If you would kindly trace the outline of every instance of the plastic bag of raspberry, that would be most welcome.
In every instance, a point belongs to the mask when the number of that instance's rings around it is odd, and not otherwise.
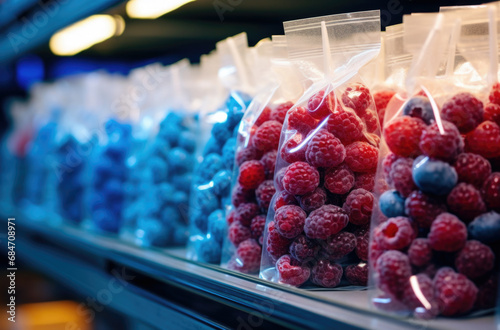
[[[377,56],[380,48],[380,23],[378,11],[363,12],[328,16],[288,22],[284,23],[290,59],[304,76],[312,83],[297,102],[288,112],[283,126],[274,178],[276,191],[268,212],[260,276],[267,280],[295,286],[307,284],[329,288],[345,284],[366,285],[368,274],[367,259],[368,255],[369,223],[372,210],[374,179],[378,156],[379,123],[370,91],[362,82],[358,72],[361,67]]]
[[[411,313],[418,318],[431,318],[438,315],[453,316],[494,306],[496,299],[498,276],[494,269],[500,235],[500,174],[496,160],[500,155],[500,124],[494,117],[500,85],[491,83],[492,69],[496,80],[497,56],[482,34],[496,32],[496,20],[487,6],[460,13],[460,21],[453,13],[404,16],[405,45],[414,55],[406,86],[406,93],[392,99],[387,108],[377,178],[387,182],[389,189],[376,198],[378,206],[372,217],[372,237],[370,245],[370,276],[376,289],[372,296],[372,302],[377,308],[400,313]],[[479,23],[483,29],[477,29]]]
[[[234,182],[232,186],[231,206],[227,214],[227,221],[229,225],[228,234],[224,244],[222,260],[222,266],[234,270],[246,273],[257,274],[260,269],[263,235],[268,209],[275,190],[273,179],[279,141],[283,122],[287,112],[302,92],[302,86],[299,82],[297,73],[287,59],[286,42],[285,36],[273,36],[272,42],[263,40],[253,48],[257,59],[252,67],[264,69],[259,75],[262,81],[266,81],[249,106],[243,118],[238,131],[235,162],[233,173]]]

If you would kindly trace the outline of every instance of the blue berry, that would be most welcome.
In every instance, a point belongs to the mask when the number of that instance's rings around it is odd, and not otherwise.
[[[196,228],[204,234],[207,233],[208,225],[207,217],[206,214],[199,209],[190,209],[190,217],[191,223],[195,225]]]
[[[99,208],[93,212],[93,222],[97,228],[108,232],[112,232],[117,233],[120,227],[120,219],[114,216],[113,212],[109,212],[101,208]]]
[[[161,209],[160,216],[162,222],[176,224],[174,225],[181,224],[182,224],[183,221],[182,216],[178,207],[174,206],[168,206],[166,207]]]
[[[231,184],[231,173],[227,170],[221,170],[215,174],[213,178],[214,192],[219,196],[225,196],[229,195],[230,188]]]
[[[389,218],[401,216],[404,216],[405,212],[404,211],[404,207],[405,199],[395,190],[388,190],[381,195],[379,199],[379,203],[380,209],[384,215]]]
[[[420,156],[413,162],[413,179],[416,185],[425,193],[437,195],[445,195],[449,193],[457,183],[458,179],[458,176],[454,168],[445,162],[437,160],[432,160],[428,157]]]
[[[217,154],[221,154],[221,146],[219,143],[214,137],[210,137],[206,144],[204,148],[203,155],[204,156],[214,153]]]
[[[434,116],[433,111],[431,104],[427,98],[422,96],[414,96],[406,103],[403,109],[404,114],[412,117],[416,117],[422,119],[425,123],[430,124],[434,120]]]
[[[199,175],[204,179],[208,181],[212,180],[213,176],[220,170],[223,169],[224,165],[221,158],[218,154],[213,153],[208,155],[207,155],[204,159],[199,168]]]
[[[174,205],[186,205],[188,202],[188,196],[185,192],[181,191],[177,191],[173,194],[172,199],[172,201]]]
[[[107,195],[108,199],[111,201],[120,202],[122,201],[124,197],[123,188],[123,183],[120,181],[116,179],[110,179],[105,182],[104,186],[103,193]]]
[[[180,173],[187,171],[191,168],[193,164],[193,160],[190,153],[189,153],[181,147],[177,147],[170,150],[168,154],[168,159],[173,171],[182,172]]]
[[[475,218],[468,226],[468,231],[472,238],[481,241],[482,243],[489,244],[494,243],[500,241],[500,214],[494,211],[490,211],[492,212],[485,213]]]
[[[168,159],[168,155],[170,148],[168,141],[159,141],[162,140],[157,138],[156,140],[151,146],[150,156],[153,157],[159,157],[165,160],[166,162]]]
[[[183,116],[178,113],[174,112],[169,112],[163,121],[161,122],[160,127],[162,127],[168,124],[178,126],[180,127],[183,126],[183,120],[184,120]]]
[[[219,209],[211,213],[208,218],[208,232],[221,246],[225,236],[226,230],[226,223],[225,214],[223,210]]]
[[[157,157],[153,157],[149,162],[149,164],[153,181],[156,184],[162,182],[167,181],[168,176],[169,172],[168,165],[165,161]]]
[[[181,175],[177,175],[173,176],[172,181],[173,184],[176,189],[179,190],[189,193],[190,191],[193,174],[192,176],[192,173],[186,173]]]
[[[163,206],[167,204],[173,203],[173,196],[176,190],[175,190],[174,186],[169,183],[161,183],[155,186],[155,191],[156,199],[161,206]]]
[[[137,228],[135,232],[136,244],[144,246],[166,246],[170,239],[171,234],[172,236],[173,227],[158,220],[149,218],[139,218]]]
[[[159,136],[164,139],[173,147],[177,146],[179,137],[182,131],[181,127],[177,125],[170,123],[166,123],[165,126],[160,127]]]
[[[196,147],[196,135],[188,131],[185,131],[181,133],[179,140],[179,146],[186,150],[187,151],[193,153]]]
[[[211,133],[212,135],[219,143],[221,145],[227,141],[232,135],[232,131],[229,126],[229,123],[230,122],[227,121],[223,122],[215,123],[212,128]]]
[[[198,242],[198,251],[199,261],[209,263],[216,264],[220,263],[221,255],[221,245],[213,238],[206,238]]]
[[[197,190],[195,195],[193,207],[199,209],[207,215],[219,208],[219,200],[215,194],[209,189],[205,189],[201,190]]]
[[[189,231],[187,227],[187,226],[180,224],[175,228],[175,230],[173,234],[173,242],[175,245],[182,246],[186,245],[187,242],[189,237]]]
[[[105,155],[117,161],[122,161],[126,158],[127,154],[127,145],[123,142],[116,142],[114,143],[110,143],[106,148],[104,152]]]
[[[231,138],[226,141],[226,142],[223,147],[222,152],[222,159],[226,169],[233,170],[235,154],[236,153],[237,143],[236,138]]]

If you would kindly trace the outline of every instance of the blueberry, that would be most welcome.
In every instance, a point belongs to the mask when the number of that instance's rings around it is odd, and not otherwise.
[[[176,190],[174,186],[169,183],[162,183],[155,186],[155,190],[156,200],[158,200],[158,203],[163,206],[170,203],[173,203],[173,196]]]
[[[115,161],[121,162],[122,161],[126,158],[127,154],[127,146],[125,142],[116,142],[108,144],[104,152],[105,155],[110,157],[111,158]]]
[[[138,220],[137,227],[135,234],[136,244],[143,246],[166,246],[170,240],[170,236],[171,236],[174,229],[173,227],[156,219],[146,218],[141,218]]]
[[[193,164],[193,160],[190,153],[189,153],[181,147],[177,147],[170,150],[168,154],[168,159],[173,171],[181,172],[185,172],[191,168]]]
[[[219,143],[214,137],[210,137],[206,144],[204,148],[203,155],[204,156],[205,156],[212,153],[219,154],[221,153],[221,147]]]
[[[94,211],[92,215],[93,222],[94,222],[95,227],[104,231],[116,233],[120,227],[120,219],[115,217],[113,213],[108,211],[101,208]]]
[[[213,193],[211,189],[204,189],[202,190],[197,190],[196,193],[194,200],[194,207],[199,209],[203,212],[208,215],[209,214],[218,208],[219,208],[219,201],[215,194]]]
[[[150,156],[153,157],[159,157],[165,160],[169,159],[168,158],[168,153],[170,149],[170,145],[167,140],[163,141],[160,141],[162,140],[157,138],[157,140],[153,143],[151,147]]]
[[[171,113],[168,113],[164,120],[160,123],[160,126],[161,128],[166,125],[170,125],[179,126],[179,127],[183,125],[183,116],[179,114],[174,112],[169,112]]]
[[[193,174],[189,172],[181,175],[174,175],[172,179],[172,183],[177,190],[185,191],[183,192],[189,193],[191,186]]]
[[[168,165],[163,159],[157,157],[153,157],[149,162],[149,165],[151,173],[152,178],[154,183],[158,183],[162,182],[167,181],[169,172]]]
[[[419,96],[415,96],[410,99],[405,105],[403,109],[404,114],[412,117],[416,117],[421,119],[429,125],[434,119],[434,115],[431,103],[430,102],[427,97]]]
[[[226,141],[226,142],[223,147],[222,152],[222,158],[225,168],[230,170],[231,171],[233,170],[235,154],[237,146],[237,143],[236,138],[231,138]]]
[[[123,187],[123,183],[120,181],[116,179],[111,179],[106,181],[104,185],[104,192],[107,196],[109,200],[112,200],[116,202],[120,202],[123,200],[124,196]]]
[[[206,238],[198,242],[198,251],[199,261],[209,263],[216,264],[220,263],[221,255],[221,247],[219,243],[213,238]]]
[[[177,191],[173,194],[172,199],[173,204],[178,206],[183,205],[187,205],[188,201],[188,196],[185,192],[181,191]]]
[[[173,233],[173,244],[178,246],[182,246],[186,245],[187,242],[189,237],[189,231],[186,225],[177,225]]]
[[[222,160],[220,156],[217,154],[212,153],[212,154],[207,155],[204,159],[199,168],[199,175],[204,179],[210,181],[213,177],[219,170],[223,169],[224,165]]]
[[[184,131],[183,133],[182,131],[179,141],[179,146],[186,150],[187,151],[193,153],[196,147],[196,135],[188,131]]]
[[[223,122],[215,123],[212,128],[211,133],[212,135],[221,145],[226,141],[232,136],[232,131],[229,126],[229,122],[227,121]]]
[[[182,223],[182,216],[178,207],[174,206],[168,206],[161,209],[160,216],[162,222],[166,222],[171,223],[175,226]]]
[[[230,194],[229,193],[229,192],[231,184],[231,173],[227,170],[221,170],[214,175],[213,179],[214,191],[217,195],[222,197]]]
[[[379,201],[380,208],[383,214],[389,218],[393,217],[402,216],[404,215],[404,205],[405,201],[403,197],[395,190],[390,190],[385,192],[380,196]]]
[[[207,233],[208,223],[206,214],[201,211],[201,210],[197,209],[193,209],[190,213],[190,222],[200,231],[204,234],[206,234]]]
[[[225,236],[226,230],[226,223],[225,214],[223,210],[219,209],[211,213],[208,218],[208,233],[218,242],[222,245],[223,240]]]
[[[500,240],[500,214],[494,211],[493,211],[477,216],[468,226],[468,231],[472,238],[481,241],[482,243],[489,244],[494,243]]]
[[[413,179],[415,183],[423,192],[436,195],[445,195],[449,193],[457,183],[458,177],[454,168],[445,162],[437,160],[432,160],[428,157],[420,156],[413,162]]]
[[[174,147],[177,146],[179,137],[182,131],[182,129],[178,126],[174,124],[168,123],[166,123],[165,126],[160,127],[159,136],[159,137],[164,139],[168,142],[170,146]]]

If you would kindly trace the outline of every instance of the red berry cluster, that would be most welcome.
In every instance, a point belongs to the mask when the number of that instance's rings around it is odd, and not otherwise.
[[[366,285],[368,276],[369,225],[374,201],[373,190],[378,159],[379,123],[370,91],[361,83],[354,83],[336,91],[322,90],[313,95],[305,105],[291,108],[285,120],[286,130],[279,154],[278,164],[287,164],[275,174],[276,196],[274,200],[274,220],[268,225],[266,247],[270,259],[274,261],[280,282],[300,287],[306,280],[323,287],[337,287],[343,278],[353,285]]]
[[[382,161],[382,172],[386,181],[393,189],[380,197],[380,211],[388,218],[374,227],[370,250],[370,265],[374,271],[376,284],[383,292],[382,296],[391,300],[390,304],[380,307],[413,310],[416,317],[432,317],[439,314],[449,316],[466,313],[475,307],[484,308],[486,302],[494,302],[496,293],[488,282],[493,274],[498,238],[490,239],[488,232],[500,227],[500,216],[494,212],[500,212],[500,173],[494,172],[496,159],[500,156],[499,83],[490,94],[490,103],[485,106],[479,99],[469,93],[460,93],[447,100],[440,108],[440,122],[436,121],[426,96],[419,96],[406,102],[416,109],[403,109],[404,115],[388,121],[382,133],[391,152]],[[437,188],[443,182],[449,182],[446,191]],[[428,170],[421,170],[427,161]],[[435,177],[433,172],[438,172],[443,174]]]

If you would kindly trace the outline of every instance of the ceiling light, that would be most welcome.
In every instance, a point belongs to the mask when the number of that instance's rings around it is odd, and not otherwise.
[[[149,19],[155,19],[188,3],[195,0],[130,0],[126,5],[126,9],[128,16],[132,18]]]

